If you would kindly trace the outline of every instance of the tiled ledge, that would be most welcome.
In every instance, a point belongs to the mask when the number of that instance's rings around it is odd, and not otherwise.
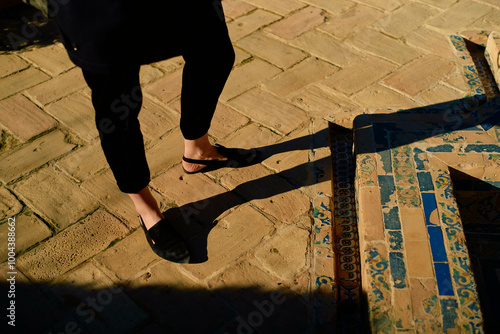
[[[433,106],[411,113],[376,114],[359,116],[355,121],[355,141],[357,152],[356,192],[358,204],[358,225],[360,241],[363,289],[367,296],[368,306],[368,315],[372,332],[393,333],[402,331],[431,332],[483,332],[482,317],[476,288],[457,204],[452,194],[453,188],[450,172],[452,168],[500,188],[500,127],[497,118],[500,113],[500,95],[474,112],[464,115],[448,113],[453,104],[463,104],[465,101],[456,101],[447,105]]]

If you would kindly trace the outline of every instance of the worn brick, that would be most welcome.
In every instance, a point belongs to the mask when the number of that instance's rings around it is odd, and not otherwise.
[[[222,2],[223,7],[225,16],[234,19],[241,16],[246,14],[255,9],[256,7],[244,1],[236,0],[226,0]]]
[[[472,1],[460,1],[439,15],[428,21],[426,24],[435,28],[443,29],[454,32],[467,29],[473,22],[487,14],[492,10],[490,6],[480,3]]]
[[[140,126],[146,143],[150,141],[157,141],[161,136],[170,131],[175,127],[178,126],[180,118],[178,114],[165,108],[160,106],[149,99],[145,99],[143,105],[142,109],[139,115]]]
[[[413,328],[413,315],[411,305],[411,289],[394,289],[393,293],[394,309],[394,319],[397,328]]]
[[[270,11],[284,16],[305,6],[304,4],[296,0],[247,0],[245,1],[253,5]]]
[[[439,10],[426,5],[410,2],[395,11],[389,16],[377,22],[374,26],[375,28],[380,29],[387,34],[397,38],[401,38],[421,25],[430,18],[439,13]]]
[[[241,95],[228,103],[237,110],[264,125],[271,128],[279,133],[286,134],[290,132],[308,120],[307,116],[303,111],[292,105],[287,103],[260,89],[254,89]]]
[[[222,324],[229,322],[236,315],[226,304],[201,285],[196,283],[189,277],[182,272],[195,266],[190,265],[183,268],[178,264],[162,261],[153,267],[145,274],[130,283],[127,288],[126,292],[146,307],[158,319],[162,319],[160,333],[173,327],[176,333],[216,333]],[[193,322],[193,314],[204,315],[197,317]]]
[[[318,59],[310,57],[296,65],[289,70],[280,74],[274,78],[264,83],[265,89],[279,96],[287,96],[304,87],[315,82],[323,79],[339,70],[338,68]]]
[[[212,276],[228,265],[240,259],[244,254],[249,252],[262,242],[264,238],[273,233],[274,229],[272,222],[257,211],[248,205],[239,208],[224,218],[213,228],[208,237],[208,255],[209,261],[201,264],[194,264],[185,268],[196,277],[202,279]]]
[[[249,121],[249,119],[236,111],[232,108],[226,105],[219,103],[216,109],[214,116],[212,120],[211,127],[209,132],[211,136],[220,139],[225,137],[234,132],[238,129],[246,125]]]
[[[252,55],[244,51],[238,47],[234,47],[235,55],[235,61],[233,66],[235,67],[248,61],[253,57]]]
[[[52,281],[49,288],[52,293],[57,296],[68,305],[81,305],[85,307],[77,308],[78,318],[88,331],[93,332],[99,332],[103,330],[103,327],[110,328],[118,332],[131,332],[139,325],[148,319],[149,315],[143,310],[124,292],[123,287],[118,286],[102,271],[93,264],[88,262],[68,273],[58,277]],[[98,321],[91,321],[96,319],[96,311],[98,311]]]
[[[323,23],[325,20],[326,13],[322,9],[310,6],[309,6],[301,10],[270,26],[264,30],[286,40],[290,40],[310,30]]]
[[[357,107],[347,99],[339,96],[332,92],[317,85],[309,86],[293,95],[291,99],[292,103],[304,110],[305,110],[310,117],[323,118],[328,115],[338,112],[352,109]]]
[[[50,114],[57,119],[64,125],[76,133],[81,138],[82,138],[88,142],[98,137],[98,134],[95,123],[95,112],[90,98],[82,93],[75,93],[47,106],[45,110]]]
[[[1,119],[0,123],[12,133],[23,141],[25,141],[58,125],[58,123],[34,104],[22,95],[18,94],[10,98],[0,101],[0,111]]]
[[[347,11],[332,17],[324,24],[318,28],[328,33],[341,40],[343,40],[354,32],[369,26],[383,17],[383,13],[377,9],[359,4]],[[337,5],[336,3],[332,3],[332,5]]]
[[[155,81],[163,76],[163,72],[159,69],[151,65],[145,65],[140,68],[140,80],[141,84],[147,84],[151,82]]]
[[[164,170],[176,164],[180,163],[184,151],[183,138],[179,129],[177,129],[172,132],[165,135],[153,146],[146,151],[146,156],[152,177],[160,173]]]
[[[387,61],[377,57],[365,56],[359,59],[359,61],[349,66],[343,68],[339,71],[332,74],[321,83],[333,89],[341,92],[347,95],[350,95],[359,91],[376,82],[397,68],[397,66]]]
[[[310,234],[308,231],[294,227],[276,235],[269,241],[261,246],[256,252],[256,257],[262,261],[266,269],[287,280],[291,279],[303,270],[307,264],[307,252],[309,245],[309,238]]]
[[[415,320],[426,319],[432,319],[441,315],[440,308],[440,304],[437,298],[437,293],[436,280],[433,278],[410,278],[411,290],[411,305]]]
[[[416,50],[406,45],[402,42],[370,29],[364,29],[357,33],[347,39],[347,42],[357,48],[372,53],[401,65],[404,64],[417,57],[420,53]]]
[[[181,91],[182,77],[182,70],[177,70],[174,72],[166,75],[160,79],[150,84],[146,84],[143,90],[145,93],[160,101],[164,103],[168,102],[172,100],[176,97],[180,95]]]
[[[266,60],[284,69],[288,68],[299,62],[307,57],[307,54],[302,51],[287,45],[265,34],[257,32],[239,41],[237,45],[256,55],[261,58]]]
[[[425,101],[427,105],[431,105],[460,99],[464,96],[462,92],[456,90],[442,84],[438,84],[430,89],[426,90],[417,95]]]
[[[346,0],[337,0],[333,2],[329,0],[302,0],[302,2],[306,3],[311,5],[325,10],[331,13],[336,14],[342,13],[355,6],[357,5],[354,1]]]
[[[360,188],[358,192],[359,202],[358,220],[363,222],[363,225],[358,227],[359,228],[360,238],[364,239],[364,241],[373,241],[384,240],[385,237],[384,232],[384,226],[379,189],[375,187],[366,187],[364,188]]]
[[[38,282],[47,282],[75,267],[108,247],[111,242],[124,236],[128,232],[127,228],[111,215],[103,210],[99,210],[82,221],[64,230],[32,250],[18,258],[17,265],[29,278]]]
[[[280,138],[282,137],[265,127],[260,126],[256,123],[252,123],[233,133],[221,141],[221,144],[228,147],[235,147],[247,149],[260,148],[264,148],[269,147],[277,142]]]
[[[310,207],[310,202],[308,197],[304,195],[295,187],[283,179],[281,175],[277,174],[272,174],[260,165],[255,165],[233,171],[222,178],[221,183],[235,192],[239,194],[265,212],[273,216],[279,221],[287,223],[291,223],[299,217],[307,213]]]
[[[128,280],[133,279],[143,272],[143,269],[148,267],[150,264],[159,259],[159,258],[150,248],[144,233],[142,229],[139,229],[119,242],[115,245],[95,257],[96,261],[103,265],[109,270],[116,274],[117,277],[122,280]]]
[[[96,142],[80,148],[74,151],[70,154],[57,162],[58,166],[68,172],[72,176],[81,181],[88,179],[98,172],[108,167],[108,165],[100,144],[97,140]]]
[[[427,277],[430,278],[434,277],[434,273],[432,263],[433,263],[430,251],[429,242],[427,241],[418,241],[406,240],[405,243],[406,256],[409,275],[412,278],[423,278]]]
[[[456,56],[453,51],[453,49],[450,45],[449,38],[448,34],[439,33],[424,27],[420,27],[415,30],[405,38],[408,44],[422,49],[429,53],[437,55],[450,60],[456,60]]]
[[[353,95],[353,100],[362,106],[369,108],[392,108],[396,109],[401,108],[409,108],[413,107],[417,105],[417,103],[402,95],[396,92],[381,85],[377,84],[369,87]]]
[[[168,74],[172,73],[180,69],[184,66],[185,62],[182,56],[178,56],[176,57],[175,57],[160,61],[152,64],[152,66],[160,69],[164,72]]]
[[[360,56],[352,52],[352,49],[347,48],[343,44],[338,42],[332,37],[327,34],[314,30],[304,34],[290,42],[291,44],[297,47],[307,51],[313,55],[323,59],[339,67],[346,67],[359,61]]]
[[[429,239],[426,227],[426,223],[423,210],[419,208],[406,208],[402,207],[399,211],[402,227],[404,239],[406,241],[424,241]]]
[[[259,9],[257,9],[249,14],[238,18],[227,24],[230,38],[233,43],[244,37],[264,26],[266,26],[275,21],[279,20],[281,16]]]
[[[40,212],[45,216],[51,219],[58,229],[63,229],[85,216],[97,208],[97,203],[89,196],[80,190],[79,186],[70,180],[62,173],[50,168],[45,168],[39,172],[20,182],[14,186],[14,191],[22,196],[28,201]]]
[[[25,61],[16,55],[5,54],[1,54],[3,55],[0,55],[0,78],[4,78],[3,77],[8,75],[22,70],[30,66],[29,65],[26,61]]]
[[[28,97],[37,102],[44,105],[62,98],[63,97],[71,94],[83,88],[87,87],[80,68],[74,68],[52,79],[27,90],[26,93]]]
[[[282,71],[278,68],[258,59],[255,59],[233,70],[230,75],[220,98],[223,101],[227,101],[239,95],[257,85],[281,72]]]
[[[447,76],[456,65],[452,62],[433,55],[425,55],[406,66],[391,74],[382,81],[385,85],[389,86],[399,91],[413,96],[421,92],[441,79]]]
[[[37,85],[41,83],[50,79],[50,76],[47,75],[39,70],[32,68],[29,68],[13,74],[5,78],[0,81],[0,100],[29,88]]]
[[[11,151],[3,155],[0,161],[0,170],[2,170],[0,177],[2,181],[7,183],[52,160],[71,150],[75,146],[65,142],[63,133],[59,131],[53,131],[25,145],[14,151]]]
[[[39,242],[51,236],[52,234],[49,228],[34,215],[31,213],[23,213],[15,217],[15,230],[16,234],[15,243],[15,249],[17,255]],[[0,238],[5,246],[7,243],[8,232],[9,225],[5,223],[0,226]],[[0,261],[2,262],[8,259],[8,251],[7,247],[3,247],[0,251]]]
[[[407,0],[392,0],[388,1],[384,0],[359,0],[358,2],[362,3],[366,5],[370,6],[386,11],[392,11],[403,5]]]
[[[109,170],[99,173],[82,183],[82,188],[83,188],[94,196],[114,214],[124,218],[123,223],[132,228],[135,228],[139,226],[138,217],[133,204],[128,195],[120,191],[117,185],[111,170]]]
[[[12,193],[8,190],[6,188],[0,187],[0,221],[12,217],[21,211],[23,207],[22,205]]]
[[[75,66],[70,60],[66,51],[60,44],[51,45],[39,48],[35,48],[27,52],[22,54],[24,58],[35,64],[37,67],[53,76],[56,76],[66,71]]]

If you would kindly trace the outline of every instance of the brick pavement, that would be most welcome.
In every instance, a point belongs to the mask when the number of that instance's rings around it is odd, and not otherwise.
[[[213,141],[226,145],[263,148],[267,158],[262,164],[240,169],[224,169],[202,175],[183,175],[180,166],[182,140],[178,124],[182,58],[176,58],[142,67],[141,74],[146,103],[140,117],[153,179],[150,187],[168,215],[178,217],[180,207],[199,211],[214,226],[208,235],[195,239],[199,264],[178,265],[161,260],[149,250],[128,197],[118,191],[103,156],[93,126],[90,95],[79,70],[72,65],[60,43],[0,53],[0,121],[1,135],[0,176],[1,239],[6,239],[8,218],[16,218],[18,324],[23,322],[41,332],[111,332],[167,333],[333,333],[337,329],[335,247],[332,243],[330,200],[332,195],[328,142],[328,121],[350,128],[355,116],[381,109],[402,109],[463,98],[469,91],[460,66],[452,51],[448,36],[467,30],[499,30],[500,4],[494,0],[388,0],[266,0],[223,0],[223,4],[237,59],[220,101],[211,134]],[[360,221],[374,219],[369,212],[360,212]],[[2,281],[8,273],[7,262],[2,263]],[[1,261],[9,257],[5,248],[0,250]],[[20,305],[28,297],[31,305]]]

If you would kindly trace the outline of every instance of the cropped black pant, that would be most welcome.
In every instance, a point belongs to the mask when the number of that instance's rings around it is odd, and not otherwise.
[[[143,60],[136,65],[123,66],[108,73],[99,73],[83,70],[84,77],[92,92],[92,101],[95,111],[95,120],[104,153],[120,190],[126,193],[134,193],[146,187],[150,180],[150,171],[146,160],[143,139],[138,118],[143,98],[139,78],[140,63],[146,63],[156,60],[158,54],[162,55],[161,59],[167,59],[181,54],[185,61],[182,78],[180,129],[185,139],[198,139],[207,133],[220,95],[234,63],[234,53],[222,12],[217,10],[203,12],[199,17],[193,17],[193,27],[180,31],[171,31],[177,36],[170,40],[166,32],[163,44],[152,45],[154,36],[146,38],[148,53],[157,55],[149,60],[147,52]],[[155,33],[158,35],[158,26]]]

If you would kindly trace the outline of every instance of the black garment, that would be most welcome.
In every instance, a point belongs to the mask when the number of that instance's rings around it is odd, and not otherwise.
[[[234,51],[228,35],[220,0],[191,2],[183,1],[166,4],[150,0],[132,2],[128,0],[72,0],[62,6],[56,17],[68,53],[75,64],[82,67],[85,79],[92,91],[92,100],[96,113],[96,123],[105,155],[121,191],[134,194],[148,185],[150,178],[149,169],[146,161],[142,135],[137,117],[142,104],[142,95],[139,82],[139,71],[140,65],[182,55],[185,61],[182,80],[181,113],[180,127],[185,139],[198,139],[207,133],[220,95],[234,62]]]

